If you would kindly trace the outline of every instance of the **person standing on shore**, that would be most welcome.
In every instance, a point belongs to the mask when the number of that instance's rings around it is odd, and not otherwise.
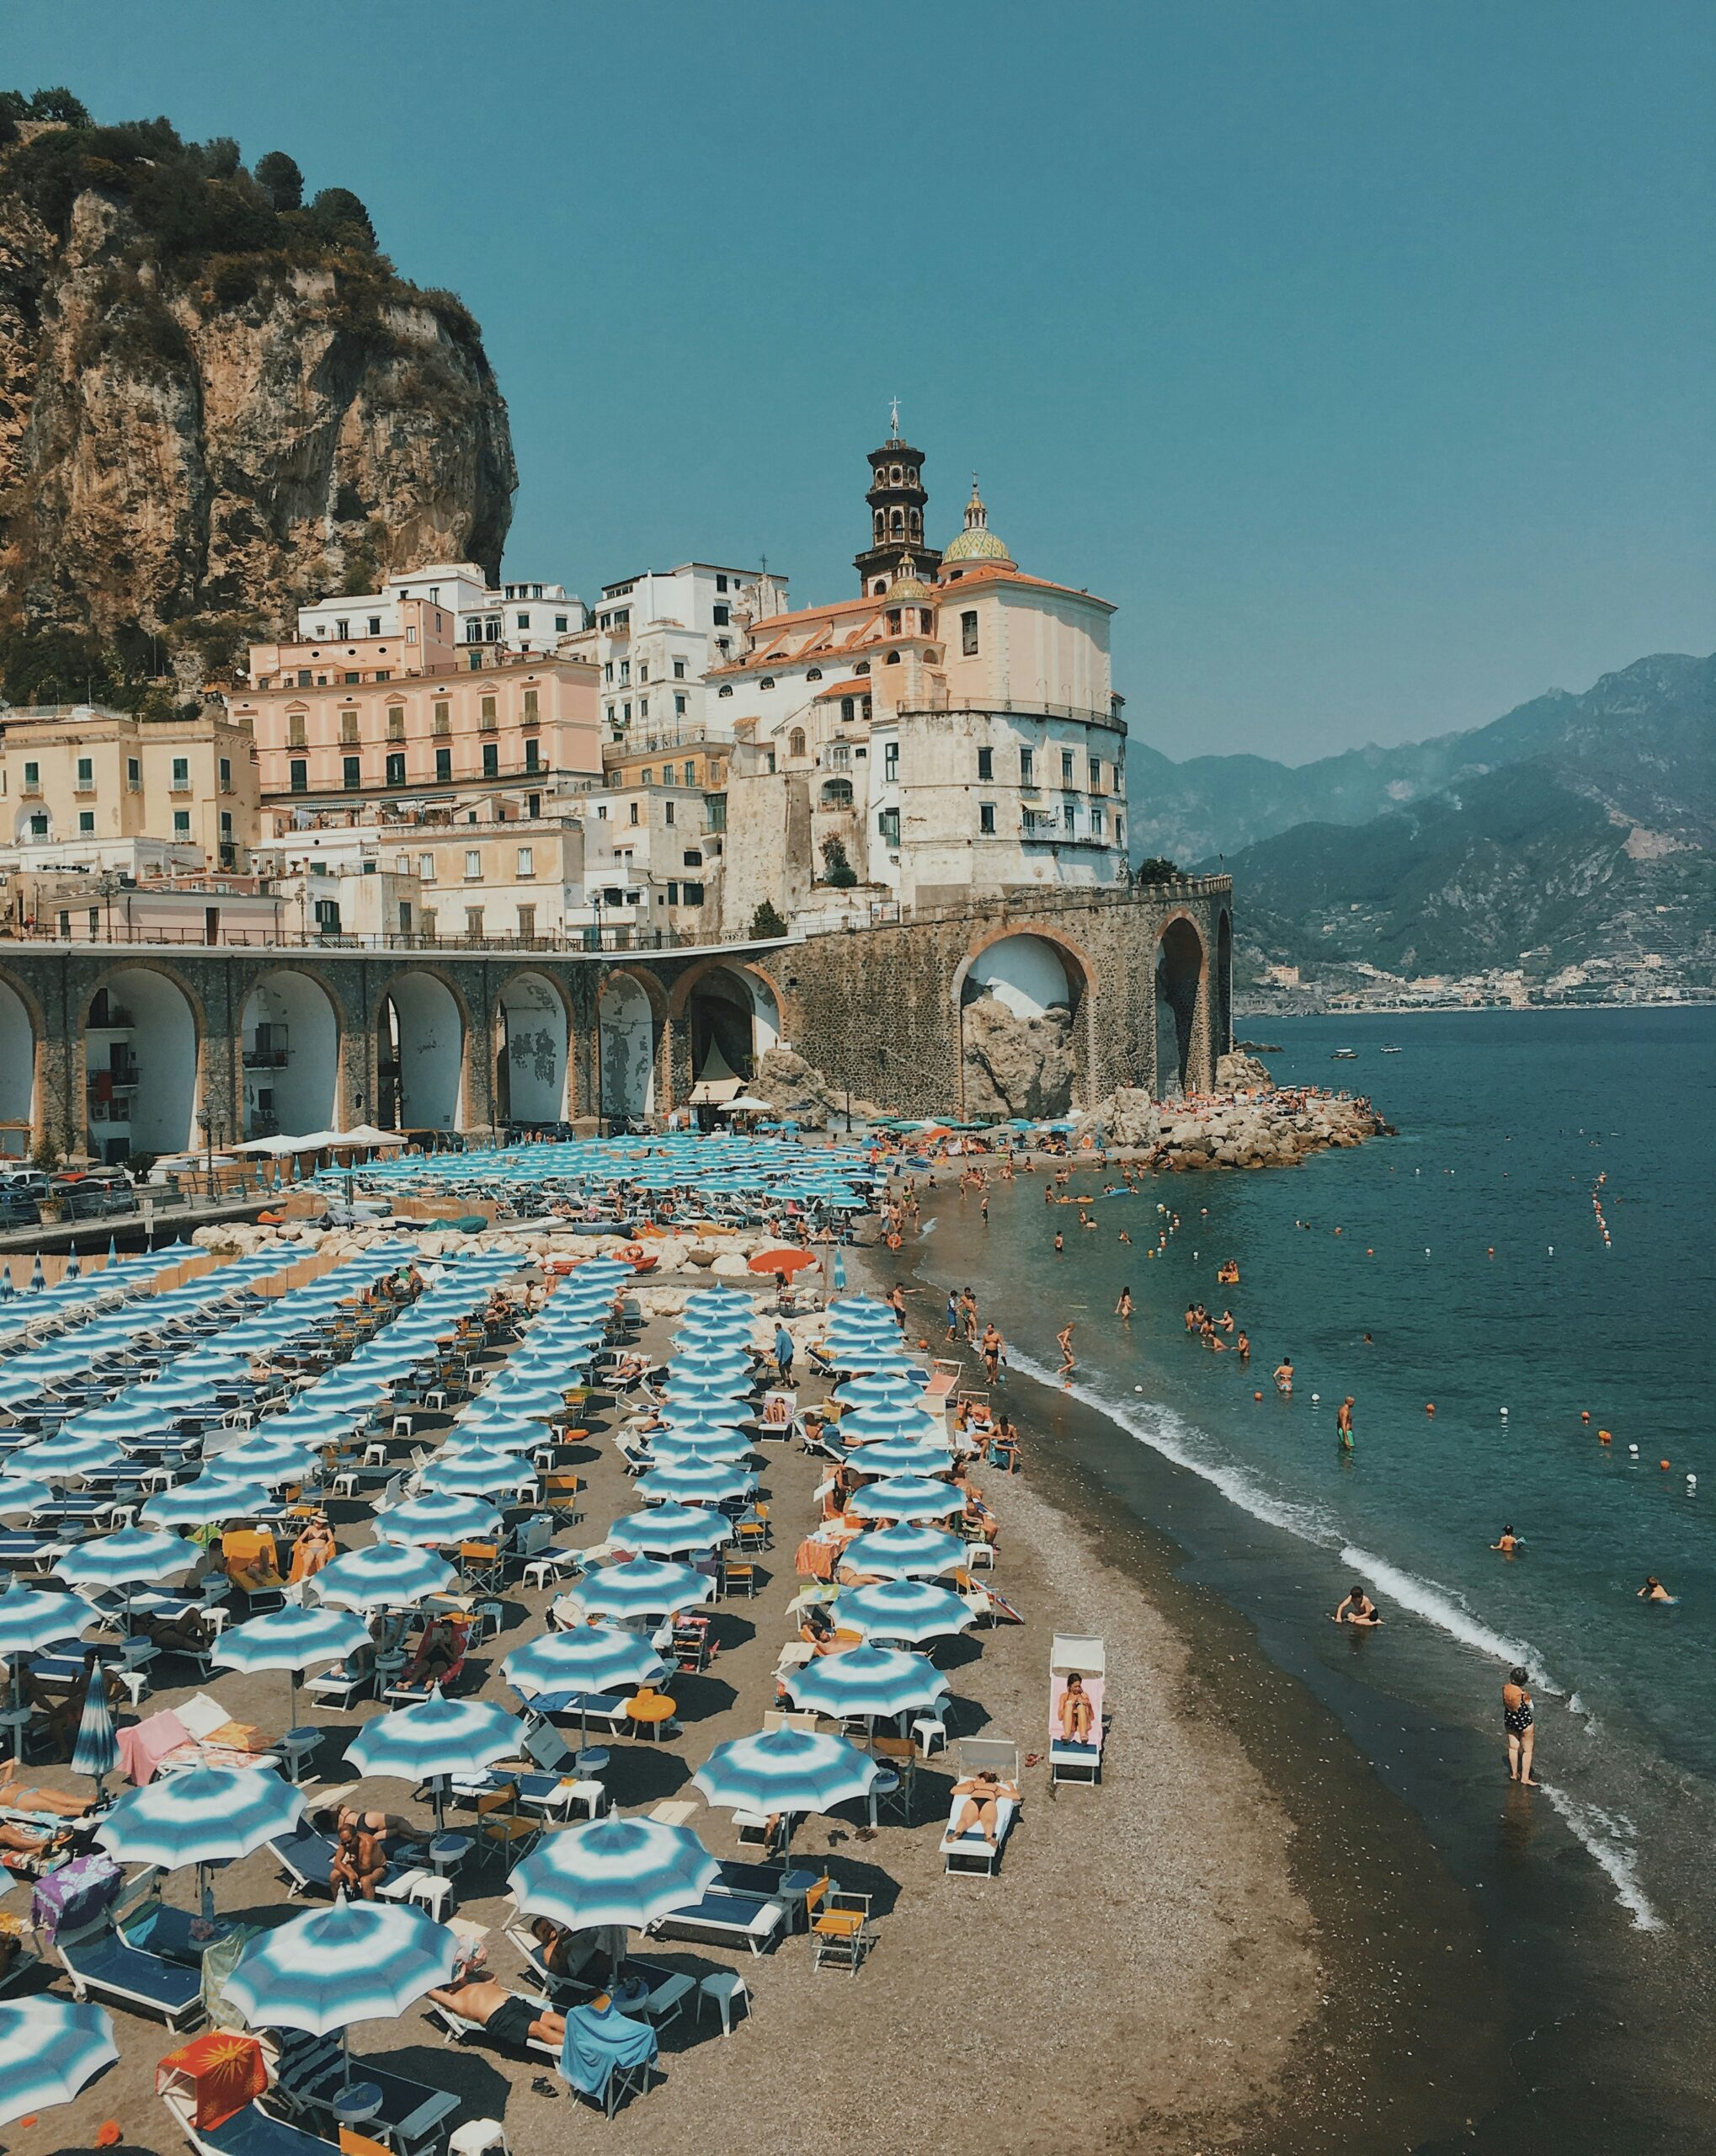
[[[1532,1774],[1534,1744],[1534,1714],[1528,1684],[1528,1673],[1522,1666],[1511,1668],[1502,1693],[1510,1779],[1532,1788],[1538,1785]]]
[[[895,1315],[900,1331],[903,1334],[907,1328],[908,1316],[903,1287],[897,1283],[886,1299]]]
[[[1070,1321],[1057,1336],[1057,1344],[1060,1350],[1063,1359],[1057,1372],[1058,1376],[1069,1376],[1075,1367],[1075,1360],[1072,1343],[1074,1325]]]
[[[950,1287],[946,1299],[946,1337],[947,1341],[954,1341],[958,1337],[960,1328],[960,1310],[956,1292]]]
[[[1353,1417],[1354,1396],[1347,1396],[1336,1412],[1336,1427],[1342,1450],[1351,1451],[1353,1444]]]
[[[775,1339],[775,1354],[781,1382],[784,1385],[791,1385],[795,1352],[795,1342],[790,1331],[783,1321],[778,1322]]]
[[[992,1389],[999,1384],[1001,1362],[1005,1351],[1005,1340],[992,1321],[986,1327],[982,1338],[981,1351],[985,1366],[988,1381]]]

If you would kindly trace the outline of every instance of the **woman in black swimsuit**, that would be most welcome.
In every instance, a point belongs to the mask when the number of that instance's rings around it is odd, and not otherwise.
[[[1528,1689],[1528,1673],[1523,1667],[1512,1668],[1503,1689],[1504,1723],[1506,1738],[1510,1778],[1528,1786],[1537,1786],[1532,1770],[1535,1737],[1533,1706]]]

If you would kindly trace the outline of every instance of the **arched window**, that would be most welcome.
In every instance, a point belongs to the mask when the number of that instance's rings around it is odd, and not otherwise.
[[[821,804],[825,809],[850,810],[854,807],[854,793],[850,780],[836,776],[826,781],[822,787]]]
[[[841,698],[840,718],[843,723],[850,723],[855,718],[855,700],[851,696]]]
[[[802,728],[794,728],[790,733],[788,741],[788,755],[793,758],[802,758],[807,754],[807,736]]]
[[[911,536],[914,537],[921,537],[922,527],[921,512],[914,508],[909,513],[909,521]]]
[[[719,686],[717,692],[719,697],[725,698],[731,697],[733,692],[732,684],[723,684]]]
[[[887,587],[885,579],[878,579],[873,581],[871,587],[871,595],[880,596],[884,595]]]
[[[896,486],[899,485],[902,481],[902,467],[898,463],[890,468],[890,482]]]
[[[891,635],[898,635],[902,631],[902,610],[896,608],[889,608],[887,616],[887,632]]]
[[[918,469],[914,467],[907,467],[906,477],[908,483],[915,486],[918,482]]]
[[[855,663],[855,672],[860,675],[868,675],[871,671],[871,664],[866,659]]]
[[[760,679],[759,685],[759,689],[763,691],[770,691],[775,686],[775,677],[765,676]]]
[[[896,536],[904,536],[904,523],[903,512],[897,508],[891,512],[891,523],[893,533]]]
[[[875,513],[874,520],[875,537],[877,542],[882,542],[885,536],[885,513],[879,508]]]
[[[889,665],[896,665],[899,664],[901,656],[899,653],[896,651],[888,653],[886,664]]]
[[[807,682],[819,681],[823,677],[823,670],[818,666],[813,666],[807,670],[806,679]]]

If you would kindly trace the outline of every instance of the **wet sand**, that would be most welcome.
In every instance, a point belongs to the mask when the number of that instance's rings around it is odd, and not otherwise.
[[[951,1774],[939,1757],[920,1777],[917,1823],[855,1839],[863,1813],[806,1822],[795,1849],[874,1899],[877,1944],[858,1977],[813,1971],[802,1935],[762,1959],[633,1940],[651,1961],[692,1972],[738,1967],[754,2010],[728,2040],[684,2018],[663,2033],[663,2081],[608,2127],[534,2064],[445,2044],[421,2010],[353,2031],[354,2048],[464,2099],[466,2114],[504,2117],[514,2151],[545,2149],[584,2132],[671,2156],[740,2147],[845,2152],[884,2137],[1012,2152],[1356,2149],[1410,2147],[1427,2121],[1452,2131],[1467,2110],[1458,2087],[1490,2067],[1440,2021],[1439,1990],[1471,2025],[1471,1942],[1440,1909],[1436,1869],[1304,1697],[1261,1659],[1237,1619],[1180,1605],[1162,1547],[1095,1513],[1074,1479],[1052,1470],[1024,1385],[1013,1388],[1031,1472],[979,1478],[1003,1524],[997,1582],[1029,1621],[972,1634],[937,1651],[954,1684],[953,1737],[983,1731],[1046,1750],[1047,1647],[1056,1628],[1105,1636],[1114,1726],[1102,1788],[1049,1790],[1044,1764],[1026,1769],[1025,1806],[995,1880],[943,1877],[937,1846]],[[777,1535],[758,1598],[717,1604],[722,1652],[707,1675],[672,1680],[685,1734],[665,1746],[616,1742],[609,1787],[624,1812],[683,1795],[699,1804],[692,1823],[714,1854],[736,1853],[729,1815],[703,1807],[688,1778],[716,1743],[758,1728],[796,1589],[791,1556],[822,1470],[807,1456],[770,1445],[764,1478]],[[8,2136],[26,2156],[92,2146],[102,2120],[117,2119],[128,2145],[167,2153],[185,2145],[152,2090],[154,2064],[174,2042],[154,2025],[118,2015],[121,2063],[77,2101]],[[585,1524],[562,1540],[594,1541],[633,1501],[604,1432],[612,1416],[594,1420]],[[221,1912],[264,1924],[290,1913],[265,1854],[219,1876]],[[463,1876],[460,1916],[485,1927],[498,1974],[516,1975],[498,1864]],[[506,1631],[484,1648],[481,1694],[516,1706],[498,1672],[501,1655],[541,1626],[546,1596],[509,1591]],[[206,1685],[237,1717],[280,1726],[286,1678],[274,1673]],[[337,1755],[366,1702],[351,1717],[329,1716],[322,1787],[412,1812],[403,1785],[339,1783]],[[365,1513],[335,1509],[343,1543],[368,1540]],[[169,1899],[189,1903],[189,1874],[170,1882]],[[150,1704],[173,1704],[189,1686],[157,1690]]]

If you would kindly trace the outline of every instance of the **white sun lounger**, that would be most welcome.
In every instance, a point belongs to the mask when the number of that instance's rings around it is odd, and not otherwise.
[[[956,1823],[967,1799],[957,1795],[951,1799],[948,1818],[941,1844],[945,1875],[963,1874],[986,1876],[994,1876],[1020,1806],[1014,1799],[1000,1798],[997,1805],[996,1842],[992,1845],[976,1825],[962,1833],[955,1833]],[[962,1738],[959,1746],[960,1781],[985,1769],[994,1769],[1004,1780],[1019,1786],[1019,1748],[1011,1740],[983,1737]]]
[[[1100,1780],[1105,1734],[1106,1652],[1103,1641],[1096,1636],[1056,1635],[1052,1644],[1048,1758],[1052,1783],[1084,1782],[1095,1786]],[[1070,1741],[1060,1733],[1060,1710],[1069,1674],[1079,1673],[1092,1709],[1092,1732],[1089,1742]]]

